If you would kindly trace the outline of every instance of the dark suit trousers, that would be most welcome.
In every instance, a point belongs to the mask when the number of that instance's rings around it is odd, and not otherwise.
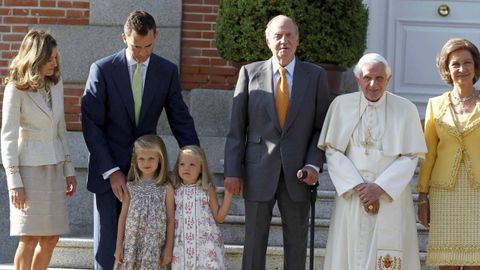
[[[301,202],[293,201],[290,197],[286,188],[285,181],[282,172],[275,196],[272,200],[264,202],[249,201],[245,200],[246,222],[246,232],[242,265],[242,270],[261,270],[265,269],[266,259],[266,253],[270,226],[273,208],[276,201],[280,211],[282,222],[284,254],[284,269],[293,270],[304,270],[306,260],[309,214],[310,206],[309,201]]]
[[[116,240],[118,219],[121,209],[121,203],[117,199],[110,188],[107,192],[100,194],[94,194],[94,244],[95,266],[95,270],[112,270],[115,262],[114,254],[116,245]]]

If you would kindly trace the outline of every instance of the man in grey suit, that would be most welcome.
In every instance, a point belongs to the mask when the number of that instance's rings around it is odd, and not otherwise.
[[[325,160],[324,153],[316,147],[317,142],[329,103],[329,98],[325,71],[318,66],[295,59],[295,52],[299,42],[298,26],[292,19],[280,14],[270,21],[265,32],[267,44],[273,55],[271,59],[243,66],[240,70],[233,101],[230,130],[227,136],[225,151],[225,188],[235,194],[243,193],[245,201],[246,231],[242,269],[247,270],[265,269],[265,258],[272,212],[276,201],[282,217],[284,256],[284,269],[305,269],[308,230],[309,204],[309,186],[317,184],[319,171]],[[301,181],[295,176],[300,169],[308,172],[307,177]]]

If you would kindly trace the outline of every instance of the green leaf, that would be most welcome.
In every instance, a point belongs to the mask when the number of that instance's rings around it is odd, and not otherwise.
[[[366,38],[368,23],[368,11],[361,0],[285,0],[281,1],[271,0],[221,0],[216,25],[216,44],[219,54],[226,60],[237,62],[250,62],[268,59],[272,56],[265,40],[265,29],[269,20],[275,16],[281,14],[287,15],[297,22],[300,32],[300,44],[297,50],[297,57],[302,60],[313,62],[323,62],[336,64],[343,67],[349,67],[356,63],[366,49]]]

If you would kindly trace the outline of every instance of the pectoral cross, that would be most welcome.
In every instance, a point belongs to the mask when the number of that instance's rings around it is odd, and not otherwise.
[[[367,156],[368,154],[368,152],[369,148],[373,146],[373,142],[371,141],[369,137],[368,137],[363,141],[361,141],[361,145],[365,148],[365,152],[364,152]]]

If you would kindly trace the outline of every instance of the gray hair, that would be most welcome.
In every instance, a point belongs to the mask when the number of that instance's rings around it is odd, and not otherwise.
[[[384,57],[379,54],[375,53],[368,53],[361,57],[360,59],[354,68],[353,72],[354,72],[356,78],[360,79],[362,75],[362,69],[364,65],[369,64],[374,64],[381,63],[384,65],[386,74],[387,74],[387,78],[391,76],[391,69],[388,63]]]
[[[271,33],[270,30],[271,24],[275,21],[281,19],[290,20],[293,24],[296,31],[297,36],[299,36],[299,29],[297,23],[291,18],[285,15],[278,15],[274,17],[268,22],[265,32],[265,35],[268,39],[269,34]]]

